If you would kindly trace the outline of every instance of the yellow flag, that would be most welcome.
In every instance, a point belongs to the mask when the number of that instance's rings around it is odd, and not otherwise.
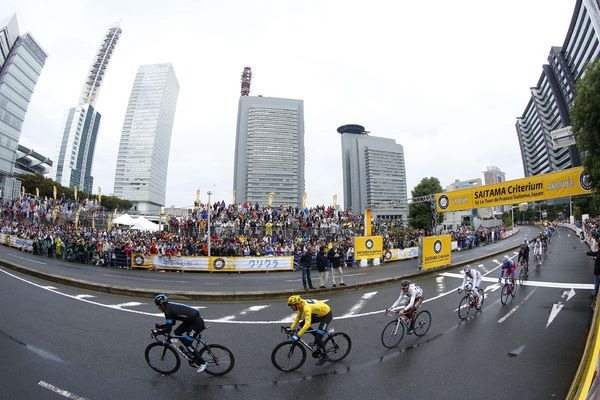
[[[272,205],[273,200],[275,192],[274,194],[274,192],[270,192],[268,198],[268,206],[271,207]]]
[[[333,209],[335,209],[337,205],[337,194],[334,194],[333,197]]]
[[[101,187],[98,187],[98,204],[101,205],[102,196]]]
[[[53,197],[55,201],[57,197],[57,190],[56,186],[53,186]]]
[[[307,193],[305,192],[304,191],[302,199],[302,203],[301,207],[303,210],[306,206]]]
[[[36,197],[39,197],[39,188],[36,187],[35,189],[36,195]]]
[[[77,186],[74,186],[74,199],[77,203],[78,199],[78,190]]]
[[[77,230],[78,226],[79,220],[79,215],[80,211],[79,208],[76,212],[75,221],[75,227]]]

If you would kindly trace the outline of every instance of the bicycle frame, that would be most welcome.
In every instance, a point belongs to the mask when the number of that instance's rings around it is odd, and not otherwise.
[[[305,348],[311,352],[316,351],[312,347],[313,344],[316,344],[316,335],[318,334],[322,335],[324,341],[327,336],[336,330],[332,328],[326,331],[316,328],[314,329],[310,329],[305,332],[306,333],[312,334],[315,341],[311,345],[305,340],[301,337],[298,337],[297,343],[299,343],[305,347]],[[281,329],[290,339],[292,337],[294,332],[287,327],[282,326]]]
[[[199,336],[201,335],[197,333],[197,337],[195,336],[172,335],[169,333],[159,333],[154,330],[151,332],[151,336],[156,342],[162,343],[171,347],[180,354],[186,359],[190,360],[189,356],[184,352],[179,349],[179,346],[176,346],[173,342],[174,339],[178,339],[181,343],[181,338],[192,338],[193,341],[192,344],[197,352],[198,351],[207,346],[207,342]],[[163,336],[166,338],[164,340],[160,340],[157,336]]]

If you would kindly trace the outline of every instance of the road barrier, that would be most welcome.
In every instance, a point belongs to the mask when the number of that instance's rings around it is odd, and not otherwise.
[[[598,358],[600,350],[600,317],[598,310],[600,304],[598,297],[594,305],[594,313],[591,327],[588,333],[585,349],[577,371],[566,397],[567,400],[591,400],[600,398],[600,381],[597,377],[599,371]]]

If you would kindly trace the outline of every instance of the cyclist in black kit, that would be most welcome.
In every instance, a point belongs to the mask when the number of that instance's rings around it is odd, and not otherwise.
[[[194,343],[190,332],[201,333],[205,328],[205,324],[198,310],[189,306],[182,304],[170,302],[165,294],[159,294],[154,299],[156,306],[165,314],[166,324],[155,324],[156,329],[162,332],[170,332],[176,321],[183,321],[174,331],[174,335],[182,336],[185,334],[180,340],[186,348],[179,348],[188,354],[193,356],[200,368],[205,367],[205,362],[199,358],[199,356],[192,345]]]

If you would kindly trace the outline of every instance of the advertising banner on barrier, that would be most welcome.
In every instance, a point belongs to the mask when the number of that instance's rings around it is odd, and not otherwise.
[[[441,212],[467,210],[476,208],[489,207],[567,197],[591,193],[591,183],[588,175],[584,174],[584,167],[577,167],[556,172],[488,185],[435,194],[436,211]]]
[[[20,238],[18,236],[6,234],[2,234],[0,237],[0,243],[5,245],[17,248],[27,251],[33,251],[33,240],[26,239]]]
[[[273,271],[293,270],[293,257],[288,256],[284,257],[210,257],[210,271],[233,272]]]
[[[396,248],[390,249],[386,251],[384,261],[387,262],[401,260],[409,259],[418,257],[419,252],[418,247],[412,247],[408,248],[400,249]]]
[[[179,269],[205,271],[209,271],[209,257],[191,257],[183,256],[179,257],[173,256],[154,256],[153,261],[154,267],[158,269]]]
[[[154,256],[144,256],[143,254],[139,253],[132,253],[131,262],[131,267],[134,268],[141,268],[150,269],[154,267]]]
[[[439,235],[437,236],[427,236],[423,238],[423,255],[422,260],[424,269],[432,268],[451,264],[451,235]]]
[[[383,236],[356,236],[354,241],[355,243],[355,260],[381,258],[383,254]]]

